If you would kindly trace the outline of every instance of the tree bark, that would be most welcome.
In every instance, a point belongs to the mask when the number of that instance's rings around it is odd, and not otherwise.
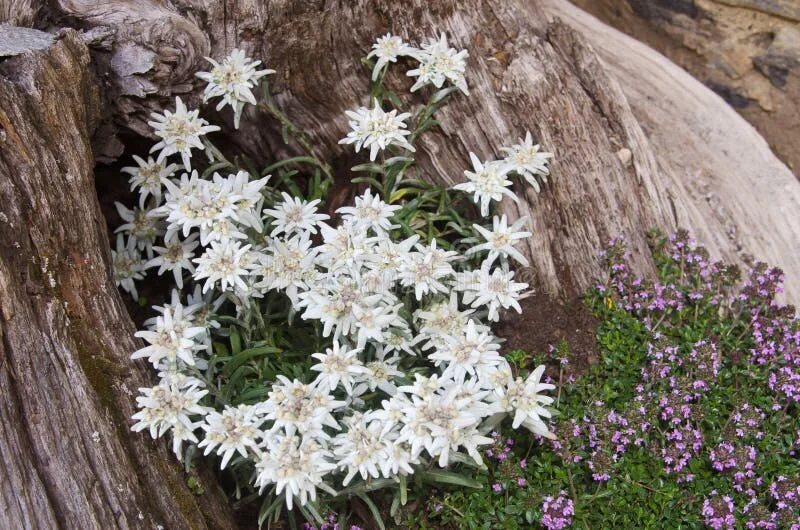
[[[200,479],[206,491],[200,498],[191,492],[182,469],[163,445],[129,431],[137,387],[151,385],[146,367],[131,362],[128,355],[137,348],[133,327],[111,278],[108,237],[95,195],[90,138],[100,118],[100,87],[90,69],[88,49],[74,31],[67,31],[45,50],[23,54],[0,63],[0,316],[0,451],[3,455],[0,477],[0,528],[23,529],[235,528],[226,502],[212,482]]]
[[[722,103],[653,51],[639,45],[634,63],[649,69],[624,68],[633,53],[626,53],[624,37],[594,19],[579,31],[549,18],[547,9],[563,1],[414,0],[400,4],[386,0],[303,2],[249,0],[205,3],[181,0],[145,10],[145,3],[117,0],[101,4],[69,0],[56,3],[69,22],[96,32],[101,25],[111,25],[116,31],[114,46],[95,52],[99,63],[108,67],[117,125],[140,134],[151,135],[146,123],[150,111],[171,106],[176,93],[198,105],[201,88],[191,74],[207,67],[202,55],[220,57],[238,46],[279,72],[271,80],[279,106],[312,135],[320,155],[335,161],[341,178],[356,161],[337,142],[347,128],[343,111],[366,103],[368,73],[360,61],[376,36],[391,31],[415,41],[443,30],[459,46],[469,48],[470,98],[459,98],[441,114],[441,134],[428,137],[418,155],[423,176],[447,184],[461,180],[471,150],[482,157],[498,156],[497,148],[530,130],[545,147],[555,153],[552,183],[539,195],[518,190],[526,199],[523,205],[503,204],[511,216],[530,215],[533,235],[526,250],[532,264],[528,278],[546,292],[570,295],[584,290],[600,272],[596,250],[610,236],[626,233],[636,256],[645,256],[645,232],[654,226],[668,231],[680,224],[700,234],[715,256],[746,265],[752,255],[784,267],[788,275],[787,299],[800,300],[800,264],[792,252],[800,243],[800,220],[791,217],[800,199],[800,184],[785,181],[786,169],[742,120],[733,120]],[[275,122],[250,110],[244,120],[239,146],[255,159],[265,161],[287,153]],[[593,41],[600,50],[606,49],[604,66],[586,41],[594,33],[609,41]],[[411,84],[401,73],[389,79],[402,93]],[[652,265],[643,257],[635,265],[638,273],[653,274]],[[676,79],[667,85],[649,82],[653,73]],[[712,116],[723,115],[710,127],[696,115]],[[408,108],[422,102],[409,97]],[[662,112],[649,112],[650,101]],[[622,59],[608,61],[614,52]]]

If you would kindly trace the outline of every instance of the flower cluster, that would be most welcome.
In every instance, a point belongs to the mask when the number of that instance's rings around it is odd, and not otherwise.
[[[573,501],[567,495],[565,491],[561,491],[557,497],[548,496],[543,500],[542,507],[543,516],[540,522],[542,526],[548,530],[561,530],[571,525],[574,512],[574,508]]]
[[[714,482],[720,490],[706,494],[701,514],[709,528],[800,528],[797,484],[783,476],[772,476],[763,463],[781,440],[774,430],[797,424],[792,409],[800,396],[800,329],[793,307],[778,305],[773,298],[781,291],[782,271],[759,263],[751,268],[742,285],[738,285],[738,269],[709,261],[707,252],[681,231],[656,245],[655,258],[667,282],[649,282],[632,276],[622,239],[611,240],[604,255],[610,270],[609,280],[596,288],[606,305],[623,307],[644,322],[652,339],[641,382],[636,388],[633,410],[627,413],[637,425],[649,448],[658,448],[666,472],[676,474],[679,482],[694,480],[689,464],[705,452],[710,470],[724,480]],[[704,423],[711,419],[703,407],[711,392],[718,390],[721,377],[730,378],[735,372],[743,375],[740,395],[731,405],[730,414],[711,440],[704,440]],[[670,345],[666,338],[674,325],[677,331],[688,322],[693,330],[716,339],[697,342],[692,349]],[[725,341],[733,353],[722,357],[718,341]],[[729,327],[712,327],[713,323],[722,321]],[[767,429],[774,431],[770,441]]]
[[[154,116],[154,133],[162,138],[157,160],[136,158],[138,167],[125,168],[141,198],[135,211],[118,206],[123,219],[114,259],[117,283],[136,297],[135,284],[148,268],[172,275],[176,289],[171,299],[137,336],[147,343],[131,357],[149,361],[161,378],[157,386],[142,389],[134,430],[148,430],[154,438],[171,434],[176,455],[182,458],[184,441],[219,457],[220,468],[250,464],[255,488],[283,496],[288,507],[314,503],[319,489],[335,496],[334,485],[379,479],[398,480],[434,463],[442,468],[469,459],[482,465],[480,447],[493,443],[487,434],[506,417],[542,437],[552,437],[546,423],[553,400],[543,393],[555,387],[542,381],[544,365],[527,375],[516,373],[500,353],[500,341],[488,326],[507,309],[522,310],[518,302],[529,286],[515,280],[509,262],[528,263],[516,245],[529,235],[526,217],[510,223],[506,215],[493,217],[491,229],[475,224],[472,249],[460,254],[451,240],[422,237],[401,226],[396,215],[405,205],[368,188],[350,204],[325,213],[321,197],[310,200],[271,185],[271,175],[255,176],[222,160],[204,135],[215,129],[177,100],[175,113]],[[219,367],[227,358],[213,344],[221,339],[248,336],[249,353],[261,354],[283,350],[266,339],[273,335],[266,321],[284,303],[289,309],[273,325],[284,327],[306,326],[320,347],[292,346],[305,354],[294,371],[252,381],[264,391],[231,396],[226,384],[244,373],[246,357],[229,369]],[[389,35],[379,40],[372,53],[378,70],[406,53],[421,61],[415,87],[449,81],[466,93],[463,64],[467,53],[449,49],[443,36],[415,51]],[[349,113],[352,130],[342,142],[369,149],[371,160],[387,149],[414,151],[405,122],[410,113],[383,112],[377,99],[371,108]],[[511,193],[504,176],[514,170],[529,180],[546,172],[546,154],[538,153],[528,133],[525,143],[509,148],[509,161],[476,164],[476,195],[487,215],[490,201]],[[209,73],[197,74],[208,83],[206,99],[219,97],[234,108],[237,128],[244,103],[256,103],[251,90],[267,70],[257,70],[258,63],[236,50]],[[215,163],[203,173],[190,167],[192,149],[206,147]],[[175,152],[181,155],[182,167],[166,161]],[[499,177],[502,191],[492,188]]]

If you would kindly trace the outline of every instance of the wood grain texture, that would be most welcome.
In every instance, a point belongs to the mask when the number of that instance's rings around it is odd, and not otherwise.
[[[68,31],[48,49],[8,59],[0,64],[0,305],[0,450],[4,455],[0,469],[0,528],[26,529],[233,528],[229,509],[213,484],[202,497],[195,497],[186,485],[183,471],[163,444],[129,431],[137,387],[151,384],[146,366],[131,363],[129,353],[138,347],[132,325],[111,278],[108,238],[94,190],[93,157],[89,139],[96,126],[101,110],[99,86],[89,67],[89,52],[75,32]]]
[[[543,4],[550,18],[559,18],[581,33],[601,57],[604,65],[615,78],[629,81],[622,84],[622,89],[638,121],[647,134],[658,164],[660,177],[672,196],[679,225],[691,228],[698,239],[708,246],[714,256],[742,264],[758,260],[782,267],[787,274],[785,300],[796,304],[800,302],[800,202],[800,185],[791,170],[775,156],[762,136],[721,98],[667,58],[641,43],[606,25],[565,0],[545,0]]]

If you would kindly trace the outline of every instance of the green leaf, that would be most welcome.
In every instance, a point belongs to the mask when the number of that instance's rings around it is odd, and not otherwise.
[[[385,530],[385,525],[380,514],[380,512],[377,507],[371,499],[367,496],[363,494],[358,494],[358,497],[367,505],[371,512],[375,521],[380,529],[381,530]]]
[[[396,484],[396,482],[392,479],[379,479],[375,480],[372,480],[368,482],[362,482],[352,486],[340,490],[337,497],[356,495],[360,495],[367,492],[376,490]]]
[[[268,354],[274,354],[281,353],[282,349],[272,346],[259,346],[241,351],[232,356],[224,365],[224,373],[229,376],[231,374],[238,368],[248,361]],[[233,343],[233,335],[231,339]]]
[[[450,471],[436,469],[432,469],[423,472],[420,474],[420,478],[425,481],[435,482],[459,486],[476,489],[482,489],[482,484],[475,480]]]
[[[405,506],[407,502],[407,477],[404,475],[400,475],[399,480],[400,505]]]

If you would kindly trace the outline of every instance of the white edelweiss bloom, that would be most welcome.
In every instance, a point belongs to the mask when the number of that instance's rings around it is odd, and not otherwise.
[[[350,118],[349,124],[351,129],[347,136],[339,141],[340,144],[355,144],[355,152],[358,153],[362,147],[370,149],[370,160],[374,161],[380,151],[392,145],[396,145],[413,152],[416,150],[405,138],[412,133],[406,129],[407,125],[404,120],[410,117],[410,113],[399,113],[396,109],[384,113],[377,99],[373,99],[373,108],[361,107],[354,111],[346,111],[346,115]]]
[[[387,272],[391,273],[393,282],[397,281],[396,272],[403,262],[406,256],[413,249],[420,239],[418,235],[414,235],[402,241],[396,242],[387,237],[379,239],[372,248],[372,251],[368,261],[363,262],[365,266],[376,271]]]
[[[202,348],[193,338],[205,333],[205,327],[186,325],[192,323],[183,319],[182,307],[178,302],[175,307],[165,307],[162,315],[157,317],[153,329],[135,332],[135,336],[144,339],[149,345],[134,352],[131,359],[146,358],[157,368],[164,361],[172,367],[179,360],[190,366],[195,366],[194,352]],[[178,316],[177,320],[173,315]]]
[[[378,343],[383,343],[384,339],[384,331],[394,323],[398,317],[394,309],[386,306],[364,306],[354,305],[353,310],[353,315],[355,319],[355,326],[357,334],[357,348],[364,348],[369,340]]]
[[[213,241],[201,256],[192,260],[198,265],[194,276],[195,280],[206,279],[202,292],[206,292],[220,282],[220,290],[225,291],[230,287],[238,287],[244,290],[249,290],[243,279],[251,273],[247,269],[249,262],[247,255],[252,245],[241,247],[238,242],[231,240],[220,242]]]
[[[204,101],[218,97],[222,98],[215,110],[221,110],[224,106],[229,105],[234,109],[234,128],[239,129],[241,113],[246,102],[256,106],[257,102],[252,92],[260,78],[266,75],[276,73],[270,69],[256,70],[262,61],[249,59],[243,50],[234,49],[220,64],[210,58],[206,57],[213,67],[210,72],[199,72],[195,75],[208,83],[204,92]]]
[[[371,307],[380,301],[380,295],[366,295],[357,280],[344,274],[329,274],[317,289],[300,294],[297,308],[305,308],[302,318],[320,320],[323,324],[323,336],[327,337],[334,331],[334,339],[344,335],[348,335],[355,330],[355,317],[353,312],[355,306]]]
[[[323,482],[323,477],[338,467],[331,460],[333,455],[310,438],[293,435],[276,435],[267,437],[265,449],[256,463],[256,474],[255,485],[261,493],[270,484],[276,484],[276,495],[284,493],[287,506],[291,511],[295,499],[299,500],[301,506],[316,499],[316,488],[330,489]]]
[[[363,480],[380,477],[380,464],[389,457],[388,452],[390,443],[386,438],[386,434],[379,420],[373,419],[369,413],[364,414],[358,412],[343,421],[344,431],[332,439],[333,453],[340,468],[346,470],[347,473],[341,485],[346,486],[358,473]]]
[[[417,352],[413,349],[414,345],[414,341],[408,328],[408,325],[403,327],[392,327],[385,331],[384,336],[384,348],[387,353],[395,352],[398,353],[403,352],[409,355],[416,356]]]
[[[152,195],[155,199],[156,204],[160,204],[162,197],[162,188],[164,184],[175,172],[180,167],[176,164],[171,164],[167,165],[164,161],[156,161],[150,156],[146,161],[137,155],[132,156],[138,167],[130,166],[121,169],[122,172],[131,175],[129,181],[131,192],[139,188],[140,204],[140,208],[143,208],[148,196]]]
[[[461,335],[456,337],[446,336],[445,345],[427,357],[437,366],[444,364],[443,377],[450,377],[458,383],[463,383],[467,376],[478,377],[478,373],[485,373],[492,370],[501,363],[502,358],[498,353],[500,346],[489,333],[478,333],[474,320],[470,319],[465,329]]]
[[[388,399],[381,401],[381,408],[370,410],[371,416],[381,422],[385,433],[395,433],[402,424],[404,418],[403,411],[404,408],[412,405],[412,403],[406,395],[400,391],[403,387],[399,387],[397,392]]]
[[[377,195],[372,195],[372,191],[368,188],[363,195],[356,197],[354,206],[348,206],[337,209],[337,213],[341,214],[343,218],[353,221],[356,227],[360,227],[374,230],[375,233],[382,234],[393,229],[400,225],[393,225],[390,220],[396,211],[403,207],[399,205],[390,205],[386,203]]]
[[[514,272],[499,268],[494,269],[490,274],[489,270],[491,263],[483,262],[477,284],[474,291],[464,291],[464,303],[469,304],[474,308],[485,306],[488,310],[488,320],[493,321],[499,320],[499,309],[513,308],[520,314],[522,310],[517,300],[522,297],[521,293],[528,288],[528,283],[513,282]]]
[[[220,295],[215,298],[215,293],[211,292],[202,293],[202,288],[199,284],[194,286],[194,291],[187,295],[187,305],[195,308],[192,312],[192,316],[194,324],[205,328],[208,330],[220,328],[220,324],[214,317],[225,300],[224,296]],[[207,332],[206,337],[209,342],[207,346],[210,352],[210,334]]]
[[[222,412],[211,411],[205,417],[205,422],[199,426],[205,431],[204,439],[199,443],[198,448],[205,447],[204,456],[214,451],[223,457],[219,468],[224,469],[234,454],[238,452],[243,458],[247,458],[248,450],[257,451],[259,445],[257,438],[261,437],[260,425],[265,421],[257,414],[254,406],[241,404],[237,407],[226,406]]]
[[[424,309],[417,310],[414,315],[418,322],[419,335],[414,343],[422,343],[422,349],[445,347],[447,337],[456,337],[460,335],[467,325],[470,315],[474,313],[475,309],[468,309],[460,311],[457,292],[452,291],[448,300],[435,302]],[[479,332],[489,331],[486,326],[475,326]]]
[[[372,392],[379,389],[391,396],[397,392],[397,388],[393,381],[397,377],[402,377],[404,374],[396,368],[400,359],[398,355],[387,357],[385,351],[379,347],[374,359],[366,363],[366,368],[370,371],[363,377],[364,381],[359,388],[354,389],[354,395],[360,395],[367,388]]]
[[[417,301],[429,293],[446,293],[450,290],[444,283],[446,279],[454,274],[454,270],[450,262],[458,257],[458,253],[437,248],[437,242],[434,238],[429,245],[417,244],[417,250],[406,255],[398,271],[398,280],[403,287],[413,287]]]
[[[417,373],[414,374],[415,380],[412,385],[406,385],[398,387],[398,391],[407,394],[412,394],[424,400],[430,398],[451,380],[450,377],[438,374],[433,374],[429,377]]]
[[[528,266],[529,262],[515,247],[518,241],[530,237],[532,232],[521,230],[529,220],[527,216],[520,218],[509,227],[506,215],[504,213],[501,217],[493,216],[493,227],[491,231],[477,224],[472,225],[479,232],[486,242],[475,246],[467,250],[466,254],[471,255],[483,251],[489,251],[487,261],[491,263],[499,256],[511,257],[524,266]]]
[[[262,275],[262,279],[253,286],[263,292],[271,289],[284,290],[293,302],[298,301],[297,297],[299,289],[305,290],[307,286],[305,282],[309,272],[315,268],[316,250],[313,246],[308,232],[303,232],[288,239],[273,239],[269,247],[271,255],[263,254],[259,255],[252,268],[252,274],[256,276]]]
[[[359,376],[370,372],[357,356],[361,348],[349,349],[345,346],[340,346],[339,342],[334,340],[331,348],[326,349],[326,353],[315,353],[311,356],[321,362],[310,367],[312,371],[320,372],[315,381],[320,387],[333,392],[340,383],[349,396],[353,396],[353,385]]]
[[[299,433],[306,438],[310,437],[325,440],[329,438],[322,428],[327,426],[338,430],[339,425],[332,415],[333,411],[343,406],[344,402],[334,400],[330,394],[331,390],[316,383],[308,384],[303,383],[296,379],[292,381],[281,375],[277,375],[277,381],[268,394],[268,399],[260,404],[259,412],[263,414],[265,419],[274,421],[270,431],[275,432],[284,430],[289,434]]]
[[[555,437],[548,429],[542,418],[551,418],[551,413],[544,406],[552,404],[554,400],[550,397],[541,394],[542,391],[555,389],[554,385],[539,382],[546,366],[540,365],[524,381],[520,378],[509,378],[505,385],[501,385],[495,389],[500,398],[499,404],[504,412],[513,413],[514,417],[512,427],[515,429],[522,425],[534,433],[544,437],[554,439]]]
[[[140,396],[136,398],[138,412],[131,417],[138,422],[131,427],[133,431],[138,432],[147,429],[153,439],[158,438],[171,430],[173,434],[173,450],[178,459],[182,458],[182,441],[198,442],[197,437],[192,433],[199,425],[191,420],[191,416],[203,416],[208,410],[199,404],[200,399],[207,394],[207,390],[198,389],[196,385],[180,385],[169,378],[161,379],[159,384],[150,388],[139,388]]]
[[[487,217],[489,213],[489,208],[491,201],[501,201],[504,194],[518,203],[518,198],[509,187],[512,183],[506,177],[509,171],[509,167],[501,161],[490,161],[482,163],[474,153],[470,153],[470,157],[474,170],[463,172],[469,181],[455,185],[454,189],[473,194],[473,202],[480,205],[481,216]]]
[[[388,32],[385,36],[379,37],[373,45],[372,50],[367,56],[368,59],[374,57],[377,59],[372,74],[372,81],[377,80],[381,70],[390,63],[396,62],[398,57],[403,56],[413,56],[419,51],[405,43],[401,37],[392,35]]]
[[[461,385],[445,379],[441,388],[422,397],[414,393],[410,395],[411,404],[403,409],[404,418],[398,441],[409,443],[411,455],[418,457],[424,448],[431,457],[438,457],[438,462],[441,467],[447,467],[451,450],[458,447],[463,439],[461,432],[477,425],[482,420],[464,406],[471,400],[457,397]],[[480,440],[475,440],[476,446]],[[423,382],[420,386],[426,387]]]
[[[117,235],[116,245],[116,249],[111,251],[112,257],[112,266],[115,284],[130,294],[135,300],[139,298],[134,281],[144,279],[145,263],[136,247],[136,242],[135,238],[129,238],[126,243],[122,233]]]
[[[194,249],[198,247],[197,234],[191,234],[186,240],[182,241],[175,236],[171,241],[165,241],[164,246],[157,246],[153,247],[158,256],[149,260],[146,264],[146,268],[159,267],[157,274],[160,275],[169,270],[173,273],[176,285],[179,289],[183,289],[183,269],[187,270],[190,274],[194,274],[195,270],[192,260],[194,257]]]
[[[123,232],[135,241],[137,248],[146,252],[148,258],[152,258],[153,254],[153,244],[158,236],[163,232],[159,227],[159,221],[150,215],[150,210],[148,210],[136,207],[132,210],[118,202],[113,203],[117,211],[124,223],[115,229],[115,233]]]
[[[328,268],[329,272],[344,270],[351,274],[355,270],[359,270],[362,263],[368,258],[371,251],[369,247],[370,242],[363,229],[358,229],[352,221],[345,220],[335,229],[325,224],[320,225],[323,243],[319,248],[319,264]]]
[[[419,459],[413,456],[407,443],[394,441],[387,449],[387,457],[379,463],[382,473],[385,478],[391,478],[400,475],[410,475],[414,473],[414,469],[411,465],[419,465]]]
[[[199,110],[188,111],[180,97],[176,97],[176,107],[174,113],[166,109],[163,114],[155,113],[150,114],[154,121],[147,122],[154,130],[154,134],[162,139],[151,148],[150,152],[160,151],[156,161],[163,161],[172,154],[180,154],[184,168],[188,171],[191,167],[191,152],[192,148],[203,150],[204,146],[200,137],[210,132],[221,130],[218,126],[209,125],[207,121],[199,117]]]
[[[251,227],[260,233],[263,232],[263,223],[260,215],[264,198],[262,191],[266,186],[271,176],[271,174],[256,180],[250,180],[250,175],[245,171],[239,171],[235,175],[231,174],[227,179],[228,188],[230,192],[239,198],[236,202],[232,217],[238,222],[246,226]]]
[[[500,149],[508,155],[503,161],[509,168],[511,172],[515,172],[521,176],[539,193],[540,187],[535,176],[540,176],[544,182],[547,182],[547,175],[549,175],[549,169],[547,165],[554,154],[547,152],[539,151],[540,146],[533,143],[531,132],[527,130],[525,140],[520,140],[520,144],[515,144],[510,147],[504,147]]]
[[[469,55],[466,50],[458,51],[448,45],[446,36],[443,32],[438,39],[432,38],[413,55],[420,63],[418,68],[408,71],[406,75],[418,78],[411,88],[412,92],[428,84],[432,84],[437,88],[441,88],[445,81],[449,81],[465,94],[469,94],[465,77],[466,67],[466,59]]]
[[[307,202],[298,197],[293,197],[282,191],[283,201],[276,204],[273,209],[267,209],[262,212],[271,217],[274,228],[270,235],[274,237],[282,233],[291,236],[298,233],[305,233],[316,234],[321,222],[330,218],[327,214],[317,213],[317,205],[322,201],[318,199]]]

